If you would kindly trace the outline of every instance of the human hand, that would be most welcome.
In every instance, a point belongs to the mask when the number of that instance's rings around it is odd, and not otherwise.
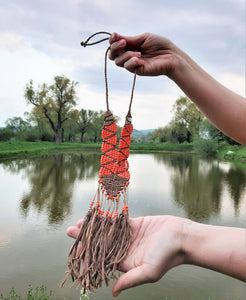
[[[132,238],[129,250],[126,256],[120,264],[120,271],[126,272],[117,281],[114,285],[112,291],[113,296],[117,296],[122,290],[142,284],[159,280],[166,272],[175,266],[183,263],[184,259],[184,253],[181,251],[183,223],[185,219],[171,216],[150,216],[148,217],[141,217],[129,220],[131,225],[132,233]],[[67,233],[71,238],[76,238],[82,223],[82,219],[77,223],[77,227],[69,227]]]
[[[175,68],[176,62],[176,56],[178,49],[171,41],[163,37],[149,33],[145,33],[137,36],[129,37],[120,35],[114,32],[109,39],[110,45],[110,50],[109,59],[114,60],[116,65],[125,68],[131,72],[135,72],[139,75],[148,76],[167,75],[168,76],[172,74]]]

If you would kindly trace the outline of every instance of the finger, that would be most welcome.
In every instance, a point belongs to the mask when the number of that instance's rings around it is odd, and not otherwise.
[[[124,39],[126,41],[128,49],[135,50],[139,48],[143,43],[149,35],[149,33],[145,33],[135,36],[127,36],[121,35],[115,32],[110,36],[109,41],[109,43],[112,44],[120,40],[120,39]]]
[[[126,61],[127,61],[133,57],[135,57],[140,58],[141,56],[141,52],[128,51],[119,56],[115,58],[115,64],[118,66],[123,67]]]
[[[109,55],[109,59],[113,60],[118,56],[123,53],[124,52],[122,52],[126,45],[126,41],[124,39],[120,39],[120,40],[111,44],[110,49]]]
[[[112,289],[112,293],[114,297],[118,296],[120,293],[122,291],[129,288],[145,283],[150,282],[149,277],[145,275],[148,274],[147,270],[145,265],[144,265],[131,269],[131,270],[121,276],[120,277],[114,285]]]
[[[68,236],[73,238],[76,239],[79,233],[79,228],[74,226],[71,226],[67,228],[67,234]]]
[[[83,222],[83,219],[80,219],[77,223],[77,227],[80,229]]]
[[[115,32],[113,33],[112,33],[109,39],[109,43],[112,44],[117,41],[125,37],[123,37],[123,36]]]
[[[136,68],[143,67],[144,65],[145,64],[143,60],[137,57],[131,57],[130,59],[125,62],[123,66],[129,71],[133,73],[135,73]],[[137,73],[138,75],[138,72]]]

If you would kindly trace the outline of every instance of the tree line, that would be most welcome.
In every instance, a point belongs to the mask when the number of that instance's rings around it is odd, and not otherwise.
[[[32,80],[25,86],[24,96],[28,104],[32,105],[32,109],[30,113],[25,112],[24,117],[14,117],[7,120],[4,128],[0,129],[0,141],[5,141],[10,139],[31,141],[53,141],[57,144],[67,141],[94,142],[101,142],[101,129],[103,125],[103,119],[104,111],[84,110],[86,109],[77,110],[76,107],[78,98],[76,90],[78,83],[71,80],[65,76],[55,76],[52,84],[48,85],[44,83],[35,88]],[[207,147],[212,148],[222,141],[232,144],[236,143],[226,136],[209,122],[197,108],[188,97],[181,97],[176,100],[172,110],[173,116],[171,121],[168,125],[155,129],[154,132],[144,135],[139,139],[133,136],[133,142],[150,143],[163,143],[167,142],[174,143],[194,143],[203,147]]]
[[[0,141],[6,141],[12,139],[26,141],[54,141],[57,145],[65,141],[96,142],[101,141],[101,129],[103,125],[103,119],[104,111],[99,111],[87,110],[83,109],[79,110],[75,108],[77,104],[77,95],[76,88],[78,83],[71,80],[64,76],[56,76],[52,85],[43,84],[34,89],[33,80],[26,84],[24,96],[28,104],[32,105],[33,107],[30,113],[25,112],[24,117],[17,117],[9,118],[5,123],[6,126],[0,130]]]
[[[224,142],[231,145],[239,144],[224,134],[211,123],[197,108],[191,100],[187,97],[181,97],[176,100],[172,110],[173,114],[173,118],[166,126],[157,128],[154,132],[148,134],[141,137],[139,140],[140,143],[163,143],[167,142],[176,144],[187,143],[193,143],[194,147],[194,150],[205,153],[209,155],[215,155],[218,149],[219,149],[219,145]]]

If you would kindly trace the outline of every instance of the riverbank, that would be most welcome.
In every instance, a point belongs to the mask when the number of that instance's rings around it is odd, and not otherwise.
[[[47,154],[60,152],[79,151],[83,150],[96,151],[100,151],[101,147],[101,143],[75,143],[77,142],[64,143],[57,145],[51,142],[0,142],[0,159],[9,158],[15,158],[21,156],[34,156],[42,154]],[[130,149],[134,151],[179,151],[192,152],[193,148],[192,144],[170,144],[166,143],[158,144],[132,144]]]
[[[101,143],[84,143],[70,142],[64,143],[57,145],[51,142],[0,142],[0,159],[8,158],[8,159],[26,156],[37,156],[46,154],[59,153],[69,152],[90,151],[100,151],[101,147]],[[132,151],[149,152],[147,151],[184,152],[195,153],[193,149],[193,144],[172,144],[168,143],[152,144],[147,144],[133,143],[130,148]],[[222,158],[231,159],[238,159],[246,161],[246,147],[242,146],[223,144],[220,148],[217,155]]]
[[[39,155],[56,153],[61,152],[78,151],[85,150],[100,151],[100,143],[62,143],[61,145],[57,145],[51,142],[0,142],[0,159],[9,158],[13,158],[27,156],[35,156]]]

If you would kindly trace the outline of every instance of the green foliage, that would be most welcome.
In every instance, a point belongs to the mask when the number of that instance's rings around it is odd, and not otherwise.
[[[199,128],[199,132],[201,136],[206,136],[206,135],[212,138],[213,139],[218,139],[219,142],[226,141],[228,144],[233,145],[239,145],[239,143],[238,143],[227,136],[213,125],[208,119],[204,119],[201,123]]]
[[[195,136],[198,133],[200,124],[204,119],[203,115],[189,98],[185,97],[179,97],[181,98],[177,99],[173,107],[174,116],[172,122],[180,125],[190,132],[191,136]]]
[[[27,292],[26,300],[49,300],[52,294],[51,290],[48,294],[47,289],[47,288],[43,286],[38,287],[34,289],[30,286]],[[24,300],[24,299],[17,295],[13,287],[10,292],[10,294],[8,298],[4,297],[1,293],[0,299],[3,300]]]
[[[11,129],[7,128],[1,128],[0,131],[0,141],[7,141],[14,137],[15,134],[14,133]]]
[[[77,125],[78,126],[78,130],[80,134],[80,141],[83,142],[84,142],[84,136],[86,132],[93,128],[93,123],[98,116],[98,113],[94,111],[90,110],[86,110],[82,109],[79,113],[79,117]]]
[[[203,138],[198,135],[196,136],[195,136],[193,144],[194,146],[194,150],[203,154],[205,154],[208,156],[214,156],[217,154],[219,147],[218,138]]]
[[[174,116],[171,122],[166,126],[157,128],[152,134],[152,141],[159,143],[166,143],[164,142],[177,143],[192,142],[193,136],[198,133],[200,124],[204,118],[200,111],[196,107],[187,97],[181,97],[177,99],[173,107]]]
[[[80,300],[89,300],[89,294],[87,290],[86,289],[85,291],[83,287],[80,292]]]
[[[34,107],[32,113],[33,118],[37,120],[43,117],[48,123],[50,127],[53,131],[55,135],[55,140],[56,144],[60,144],[63,140],[64,129],[69,123],[68,121],[71,119],[75,120],[77,116],[77,110],[73,109],[76,104],[76,87],[78,83],[71,80],[64,76],[55,76],[53,84],[49,86],[45,83],[41,85],[36,89],[34,89],[32,80],[26,85],[25,92],[25,97],[28,103],[32,104]]]
[[[148,143],[144,144],[145,143],[137,143],[131,144],[130,148],[131,150],[140,151],[181,151],[193,151],[193,144],[191,143],[174,144],[167,142],[165,143],[151,143],[153,144]]]

